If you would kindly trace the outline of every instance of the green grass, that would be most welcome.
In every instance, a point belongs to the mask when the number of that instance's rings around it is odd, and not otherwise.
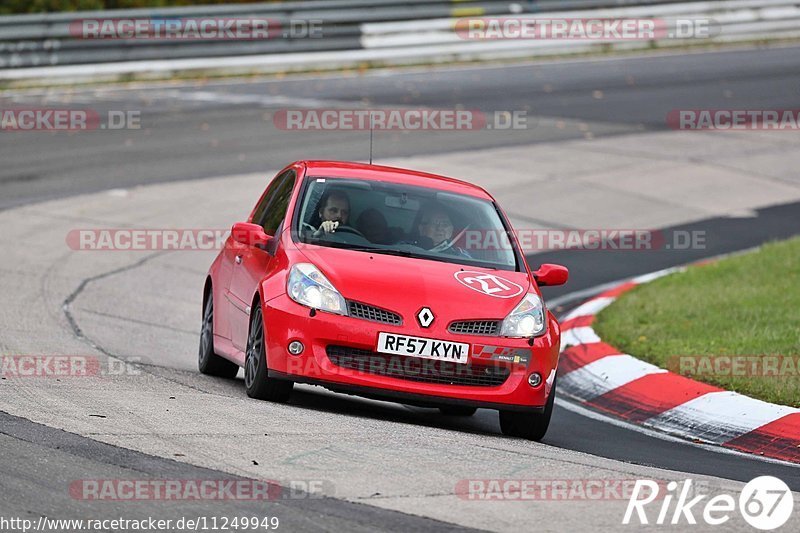
[[[751,376],[714,371],[713,367],[698,365],[698,371],[683,371],[689,377],[770,402],[800,407],[800,237],[786,241],[767,244],[756,251],[727,258],[711,264],[691,267],[685,272],[673,274],[636,288],[625,294],[597,316],[594,328],[604,341],[631,355],[674,371],[679,369],[677,356],[752,356],[760,358],[771,355],[782,355],[777,375]]]

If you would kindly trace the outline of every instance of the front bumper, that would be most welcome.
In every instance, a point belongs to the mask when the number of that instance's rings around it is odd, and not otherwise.
[[[558,361],[560,338],[558,324],[548,312],[548,332],[530,345],[526,339],[512,339],[494,336],[460,335],[449,333],[444,326],[424,330],[412,320],[406,320],[402,327],[320,312],[312,317],[309,309],[294,302],[284,294],[264,303],[264,316],[270,377],[320,385],[335,391],[418,405],[461,405],[485,408],[541,412],[551,391]],[[348,347],[359,350],[375,351],[379,331],[470,344],[471,348],[469,364],[476,368],[488,366],[508,369],[508,377],[499,385],[485,386],[426,382],[347,368],[335,365],[327,355],[328,346]],[[523,353],[527,355],[527,361],[501,360],[491,353]],[[287,347],[291,341],[301,341],[306,348],[299,356],[288,354]],[[530,387],[527,376],[536,371],[544,378],[538,387]]]

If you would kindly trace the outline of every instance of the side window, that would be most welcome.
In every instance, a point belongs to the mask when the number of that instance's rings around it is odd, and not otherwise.
[[[288,171],[274,178],[270,184],[266,192],[263,196],[254,210],[252,218],[252,223],[260,223],[259,221],[263,219],[270,202],[275,195],[281,184],[292,171]]]
[[[254,213],[253,222],[262,226],[268,235],[274,235],[285,216],[292,193],[296,176],[294,170],[290,170],[276,178],[269,188],[261,202],[257,207]]]

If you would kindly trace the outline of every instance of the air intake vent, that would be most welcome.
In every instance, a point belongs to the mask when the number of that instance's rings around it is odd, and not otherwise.
[[[448,330],[450,333],[471,335],[498,336],[500,329],[500,321],[483,320],[479,321],[464,321],[454,322],[449,325]]]
[[[461,364],[452,362],[384,354],[351,347],[331,345],[326,350],[329,360],[336,366],[361,372],[419,382],[453,385],[492,387],[502,385],[511,373],[508,367],[497,365],[483,365]]]
[[[402,319],[400,315],[380,308],[357,302],[352,301],[348,301],[348,306],[349,316],[356,318],[387,324],[396,325],[402,325]]]

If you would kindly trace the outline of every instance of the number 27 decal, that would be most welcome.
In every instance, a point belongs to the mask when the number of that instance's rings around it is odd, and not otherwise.
[[[523,288],[519,285],[509,280],[493,274],[483,272],[471,271],[459,271],[453,275],[458,281],[467,287],[476,291],[490,296],[502,298],[510,298],[518,295],[523,292]]]

